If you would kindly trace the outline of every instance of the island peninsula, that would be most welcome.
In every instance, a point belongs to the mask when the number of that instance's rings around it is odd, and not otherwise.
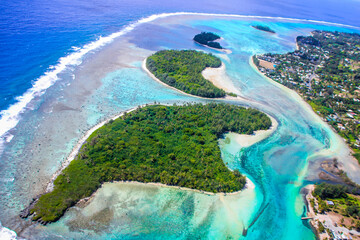
[[[232,93],[226,93],[224,90],[217,87],[210,81],[204,78],[202,74],[203,71],[208,68],[220,68],[222,64],[221,60],[216,56],[202,52],[193,50],[163,50],[157,52],[146,59],[146,69],[158,80],[185,93],[196,96],[207,98],[222,98],[226,96],[226,94],[236,97],[236,94]]]
[[[210,103],[205,105],[201,104],[178,106],[169,106],[155,105],[139,108],[118,118],[109,122],[95,131],[82,146],[77,156],[62,172],[54,182],[54,189],[35,200],[30,206],[27,213],[23,217],[32,215],[32,219],[44,224],[58,220],[63,215],[67,209],[77,203],[80,199],[88,197],[100,187],[102,183],[114,181],[136,181],[146,183],[154,182],[168,185],[177,186],[215,193],[222,192],[235,192],[241,190],[245,184],[245,177],[237,170],[232,171],[228,169],[222,160],[217,140],[227,132],[251,134],[255,131],[268,129],[271,125],[271,120],[267,115],[254,109],[225,104]]]

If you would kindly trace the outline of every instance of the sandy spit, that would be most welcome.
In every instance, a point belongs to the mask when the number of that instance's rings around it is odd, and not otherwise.
[[[254,131],[254,134],[250,135],[233,133],[228,133],[228,136],[232,136],[230,137],[235,140],[241,147],[248,147],[267,138],[268,137],[277,129],[278,125],[278,123],[274,118],[267,114],[267,115],[271,120],[272,124],[270,128],[267,130],[262,130]]]
[[[169,188],[184,190],[188,191],[192,191],[198,193],[215,196],[224,196],[235,195],[241,193],[243,190],[248,189],[253,189],[255,188],[255,184],[248,178],[246,176],[246,184],[243,189],[240,190],[240,191],[228,193],[220,192],[221,193],[216,193],[199,190],[185,187],[183,187],[168,185],[160,183],[156,183],[150,182],[151,183],[146,183],[135,181],[115,181],[111,183],[129,183],[143,185],[148,185],[164,187]]]
[[[226,54],[230,54],[233,52],[229,49],[224,49],[226,48],[220,49],[211,47],[200,43],[194,40],[195,43],[204,47],[214,50],[226,53]],[[222,40],[223,40],[223,38],[219,39]]]
[[[90,135],[98,129],[103,126],[111,120],[114,120],[120,117],[126,113],[132,112],[138,108],[138,106],[127,111],[125,111],[112,117],[97,124],[87,131],[75,146],[67,158],[62,164],[62,165],[52,176],[46,188],[46,192],[50,192],[53,190],[54,184],[55,179],[59,176],[64,169],[69,165],[71,161],[75,159],[75,158],[79,152],[82,146],[90,136]],[[147,106],[143,105],[139,107]]]
[[[223,62],[219,68],[205,68],[202,72],[203,77],[211,82],[217,87],[227,92],[232,92],[238,95],[240,92],[235,87],[232,82],[226,74],[226,68],[224,63]]]

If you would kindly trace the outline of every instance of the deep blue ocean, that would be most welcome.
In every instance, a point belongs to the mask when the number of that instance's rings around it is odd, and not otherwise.
[[[17,97],[23,95],[39,77],[43,75],[52,65],[56,65],[60,58],[65,56],[72,52],[74,47],[80,47],[98,38],[120,30],[128,24],[141,18],[154,14],[184,11],[191,12],[222,13],[228,13],[250,15],[289,17],[295,18],[319,20],[360,26],[360,1],[354,0],[337,1],[333,0],[321,0],[317,1],[307,0],[274,1],[258,0],[200,0],[196,1],[190,0],[158,0],[154,1],[138,0],[108,0],[98,1],[60,0],[50,1],[40,0],[32,1],[26,0],[22,1],[17,0],[13,1],[1,1],[0,10],[0,110],[6,109],[17,101]]]

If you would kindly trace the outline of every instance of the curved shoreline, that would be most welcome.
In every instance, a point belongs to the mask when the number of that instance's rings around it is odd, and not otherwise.
[[[298,21],[309,21],[311,20],[300,19],[296,20],[296,19],[293,20]],[[326,24],[326,22],[319,22],[316,24]],[[284,17],[284,20],[290,20],[291,22],[291,19],[285,19]],[[348,26],[344,25],[344,26],[348,27],[352,27],[354,26]],[[253,17],[251,16],[243,16],[246,17]],[[258,18],[263,18],[260,16],[258,16]],[[151,21],[155,20],[156,19],[151,19]],[[332,23],[327,23],[330,24],[334,24]],[[357,27],[353,27],[355,28],[357,28]],[[278,18],[273,18],[276,19]]]
[[[255,64],[253,60],[253,56],[252,55],[249,59],[249,63],[252,68],[263,77],[271,83],[276,86],[280,88],[291,95],[294,98],[296,98],[296,100],[300,100],[301,103],[309,110],[317,116],[318,116],[313,110],[309,104],[295,91],[277,82],[264,74],[260,71],[258,69]]]
[[[234,137],[235,141],[236,141],[243,147],[248,147],[267,138],[268,137],[276,130],[279,124],[279,122],[273,117],[268,114],[263,112],[265,114],[269,117],[272,123],[271,127],[269,129],[265,130],[261,130],[255,131],[252,135],[232,133],[233,132],[227,133],[227,135],[229,134]],[[152,73],[148,70],[146,66],[146,62],[147,58],[145,58],[142,63],[142,67],[145,72],[153,79],[158,82],[167,87],[177,91],[188,96],[204,99],[225,100],[234,100],[238,99],[240,100],[249,101],[246,99],[238,96],[236,97],[232,97],[228,95],[227,95],[223,98],[207,98],[189,94],[182,91],[165,83],[160,80]],[[220,68],[224,68],[219,70],[219,72],[225,71],[225,65],[223,62]],[[210,81],[216,86],[212,81],[207,78],[206,79]],[[218,70],[218,68],[209,68],[212,69]],[[221,88],[224,90],[223,88],[218,85],[217,87]],[[208,68],[207,68],[203,70],[203,73],[206,69],[210,69]]]
[[[135,107],[128,110],[122,112],[99,123],[92,127],[84,134],[73,148],[72,150],[66,159],[61,165],[61,166],[52,176],[46,188],[45,193],[51,192],[53,189],[55,180],[61,173],[75,158],[79,152],[82,146],[90,136],[90,135],[98,129],[103,126],[107,123],[112,120],[114,120],[122,116],[126,113],[129,113],[137,109],[138,107]],[[152,105],[150,104],[149,104],[138,106],[141,107],[148,105]]]
[[[214,48],[204,44],[202,44],[194,40],[195,43],[204,47],[214,50],[228,54],[230,54],[233,52],[229,49],[223,48],[222,49]]]
[[[204,69],[201,73],[204,78],[209,81],[216,87],[221,89],[228,93],[234,93],[240,96],[241,92],[241,91],[237,89],[236,88],[230,78],[227,76],[226,71],[226,67],[224,63],[222,62],[221,66],[217,68],[212,68],[208,67]],[[227,95],[226,94],[225,99]]]
[[[97,124],[89,129],[80,139],[74,147],[66,159],[61,165],[61,166],[52,176],[50,180],[45,189],[45,193],[51,192],[54,187],[54,182],[61,173],[75,158],[79,152],[82,146],[90,136],[94,132],[98,129],[103,126],[111,120],[115,120],[125,114],[133,111],[140,107],[146,106],[152,104],[146,104],[127,110],[109,118]],[[255,131],[253,135],[240,134],[236,134],[235,137],[236,141],[243,147],[252,145],[267,138],[277,129],[278,123],[273,117],[266,113],[265,113],[271,120],[272,124],[270,128],[266,130],[261,130]],[[206,98],[193,95],[184,92],[171,86],[170,86],[156,78],[146,67],[146,62],[147,58],[145,58],[142,63],[142,68],[151,78],[165,86],[186,95],[203,99],[228,100],[245,99],[238,97],[233,97],[227,96],[224,98]],[[216,193],[206,192],[199,190],[175,186],[171,186],[159,183],[150,183],[155,185],[172,187],[185,190],[191,190],[206,194],[214,194]],[[223,62],[221,66],[225,71],[225,66]],[[232,193],[221,193],[224,195]],[[241,192],[244,188],[237,192]],[[246,142],[246,144],[243,143]]]
[[[71,162],[77,156],[83,145],[93,132],[103,126],[110,121],[118,118],[122,116],[126,113],[129,113],[139,108],[153,104],[145,104],[143,105],[126,110],[99,123],[94,126],[87,131],[80,139],[74,147],[66,159],[61,165],[61,166],[52,176],[49,182],[46,187],[45,193],[51,192],[54,187],[54,182],[61,173]],[[236,142],[238,142],[241,147],[246,147],[252,145],[265,139],[271,135],[278,127],[278,122],[273,117],[266,113],[265,113],[270,119],[272,123],[271,127],[266,130],[261,130],[255,131],[253,135],[242,134],[238,134],[230,132],[226,134],[234,134]],[[248,181],[247,181],[245,187],[239,191],[231,193],[223,193],[225,192],[216,193],[208,192],[200,190],[183,187],[175,186],[168,185],[159,183],[146,183],[138,182],[143,184],[150,184],[154,185],[161,186],[171,187],[184,190],[190,190],[205,194],[212,195],[220,194],[225,195],[229,195],[238,193],[242,191],[247,187]],[[136,182],[138,181],[114,181],[117,182]],[[243,146],[243,142],[247,142],[247,146]],[[251,182],[251,181],[247,177],[245,178]],[[169,86],[164,83],[166,86]]]
[[[279,123],[273,117],[268,114],[265,113],[270,119],[272,123],[271,127],[269,129],[265,130],[260,130],[256,131],[251,135],[245,134],[241,134],[230,132],[226,134],[226,135],[230,137],[238,143],[242,148],[247,147],[249,147],[268,138],[269,137],[275,132],[278,127]]]
[[[267,76],[258,69],[255,64],[253,60],[252,55],[249,59],[249,63],[252,68],[259,74],[272,84],[282,89],[289,94],[305,107],[307,108],[308,112],[310,112],[314,115],[315,115],[319,122],[326,125],[336,136],[339,140],[341,140],[344,144],[350,151],[349,156],[352,162],[352,164],[359,165],[359,164],[356,158],[351,154],[352,150],[344,140],[335,130],[335,129],[326,122],[317,114],[316,114],[312,108],[296,91],[289,88],[279,83]],[[341,169],[347,172],[346,168]]]
[[[344,24],[317,20],[280,17],[262,16],[251,15],[229,14],[202,13],[196,12],[175,12],[173,13],[168,13],[154,14],[127,25],[119,31],[91,42],[84,46],[74,53],[69,54],[60,58],[57,64],[52,69],[50,65],[47,70],[35,81],[34,86],[26,90],[25,94],[24,94],[15,98],[18,99],[23,99],[12,104],[5,109],[1,111],[0,120],[1,125],[7,126],[5,129],[0,128],[0,153],[3,153],[5,141],[4,138],[11,129],[15,128],[20,120],[20,116],[25,110],[27,106],[35,97],[35,95],[42,91],[45,91],[54,84],[58,80],[49,80],[49,76],[55,76],[67,69],[68,65],[77,65],[78,60],[90,52],[106,45],[115,39],[131,31],[139,25],[159,19],[174,16],[180,16],[182,15],[187,16],[191,15],[198,16],[233,18],[246,19],[246,18],[253,19],[265,19],[285,21],[311,23],[328,26],[336,26],[354,29],[360,29],[360,27]],[[46,85],[47,87],[39,90],[35,86],[40,85]]]
[[[238,96],[236,97],[232,97],[228,95],[226,95],[222,98],[208,98],[190,94],[171,86],[165,83],[160,80],[152,73],[147,69],[146,64],[147,58],[145,58],[142,63],[142,68],[152,79],[161,84],[167,87],[183,94],[188,96],[202,99],[213,100],[234,100],[238,99],[245,100],[244,98]],[[212,82],[211,80],[207,79],[205,79],[211,82]],[[221,64],[224,65],[224,63]],[[203,72],[205,70],[204,68]]]
[[[236,195],[242,193],[242,192],[247,189],[251,189],[249,190],[255,189],[255,185],[253,181],[251,181],[247,176],[246,179],[246,183],[244,187],[240,190],[239,191],[226,193],[227,192],[220,192],[216,193],[195,189],[190,188],[164,184],[160,183],[152,182],[144,183],[146,182],[132,181],[118,181],[106,182],[102,183],[100,187],[89,197],[79,200],[78,204],[80,201],[84,201],[88,202],[95,197],[96,197],[97,192],[107,184],[119,184],[117,183],[132,184],[146,186],[156,186],[164,188],[177,189],[177,190],[188,191],[206,195],[211,196],[229,196]]]

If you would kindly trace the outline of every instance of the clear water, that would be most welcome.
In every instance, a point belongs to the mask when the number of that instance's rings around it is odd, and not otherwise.
[[[14,138],[5,145],[0,164],[1,178],[0,219],[3,225],[17,231],[20,235],[30,239],[46,238],[51,239],[93,238],[101,239],[211,239],[242,238],[243,229],[248,228],[252,221],[258,218],[248,231],[246,239],[313,239],[314,235],[307,224],[300,220],[304,207],[299,191],[304,182],[317,180],[316,169],[321,159],[337,156],[349,170],[349,175],[359,182],[357,173],[359,167],[348,158],[348,150],[342,141],[293,93],[263,78],[249,64],[250,55],[263,52],[284,52],[294,50],[294,36],[307,33],[312,29],[350,30],[332,26],[328,27],[302,23],[268,20],[267,24],[277,31],[278,35],[269,35],[251,28],[251,24],[264,20],[201,16],[174,16],[142,24],[109,44],[82,57],[82,63],[76,67],[65,69],[59,76],[61,80],[57,82],[43,94],[30,103],[29,110],[23,112],[22,119],[11,132]],[[143,104],[157,102],[168,104],[202,100],[185,96],[152,80],[141,69],[141,61],[154,51],[166,48],[195,48],[208,51],[195,45],[190,38],[201,30],[218,31],[226,40],[226,44],[233,52],[225,61],[228,75],[247,101],[229,101],[234,104],[256,107],[274,116],[280,123],[278,130],[269,138],[247,149],[222,147],[224,161],[229,163],[230,168],[238,168],[255,183],[255,189],[248,189],[238,195],[222,197],[205,195],[181,190],[151,186],[118,184],[106,184],[95,196],[92,202],[86,208],[72,208],[59,222],[45,226],[33,225],[28,221],[22,221],[17,216],[18,212],[29,203],[32,197],[42,192],[51,176],[59,167],[79,138],[94,124],[119,112]]]

